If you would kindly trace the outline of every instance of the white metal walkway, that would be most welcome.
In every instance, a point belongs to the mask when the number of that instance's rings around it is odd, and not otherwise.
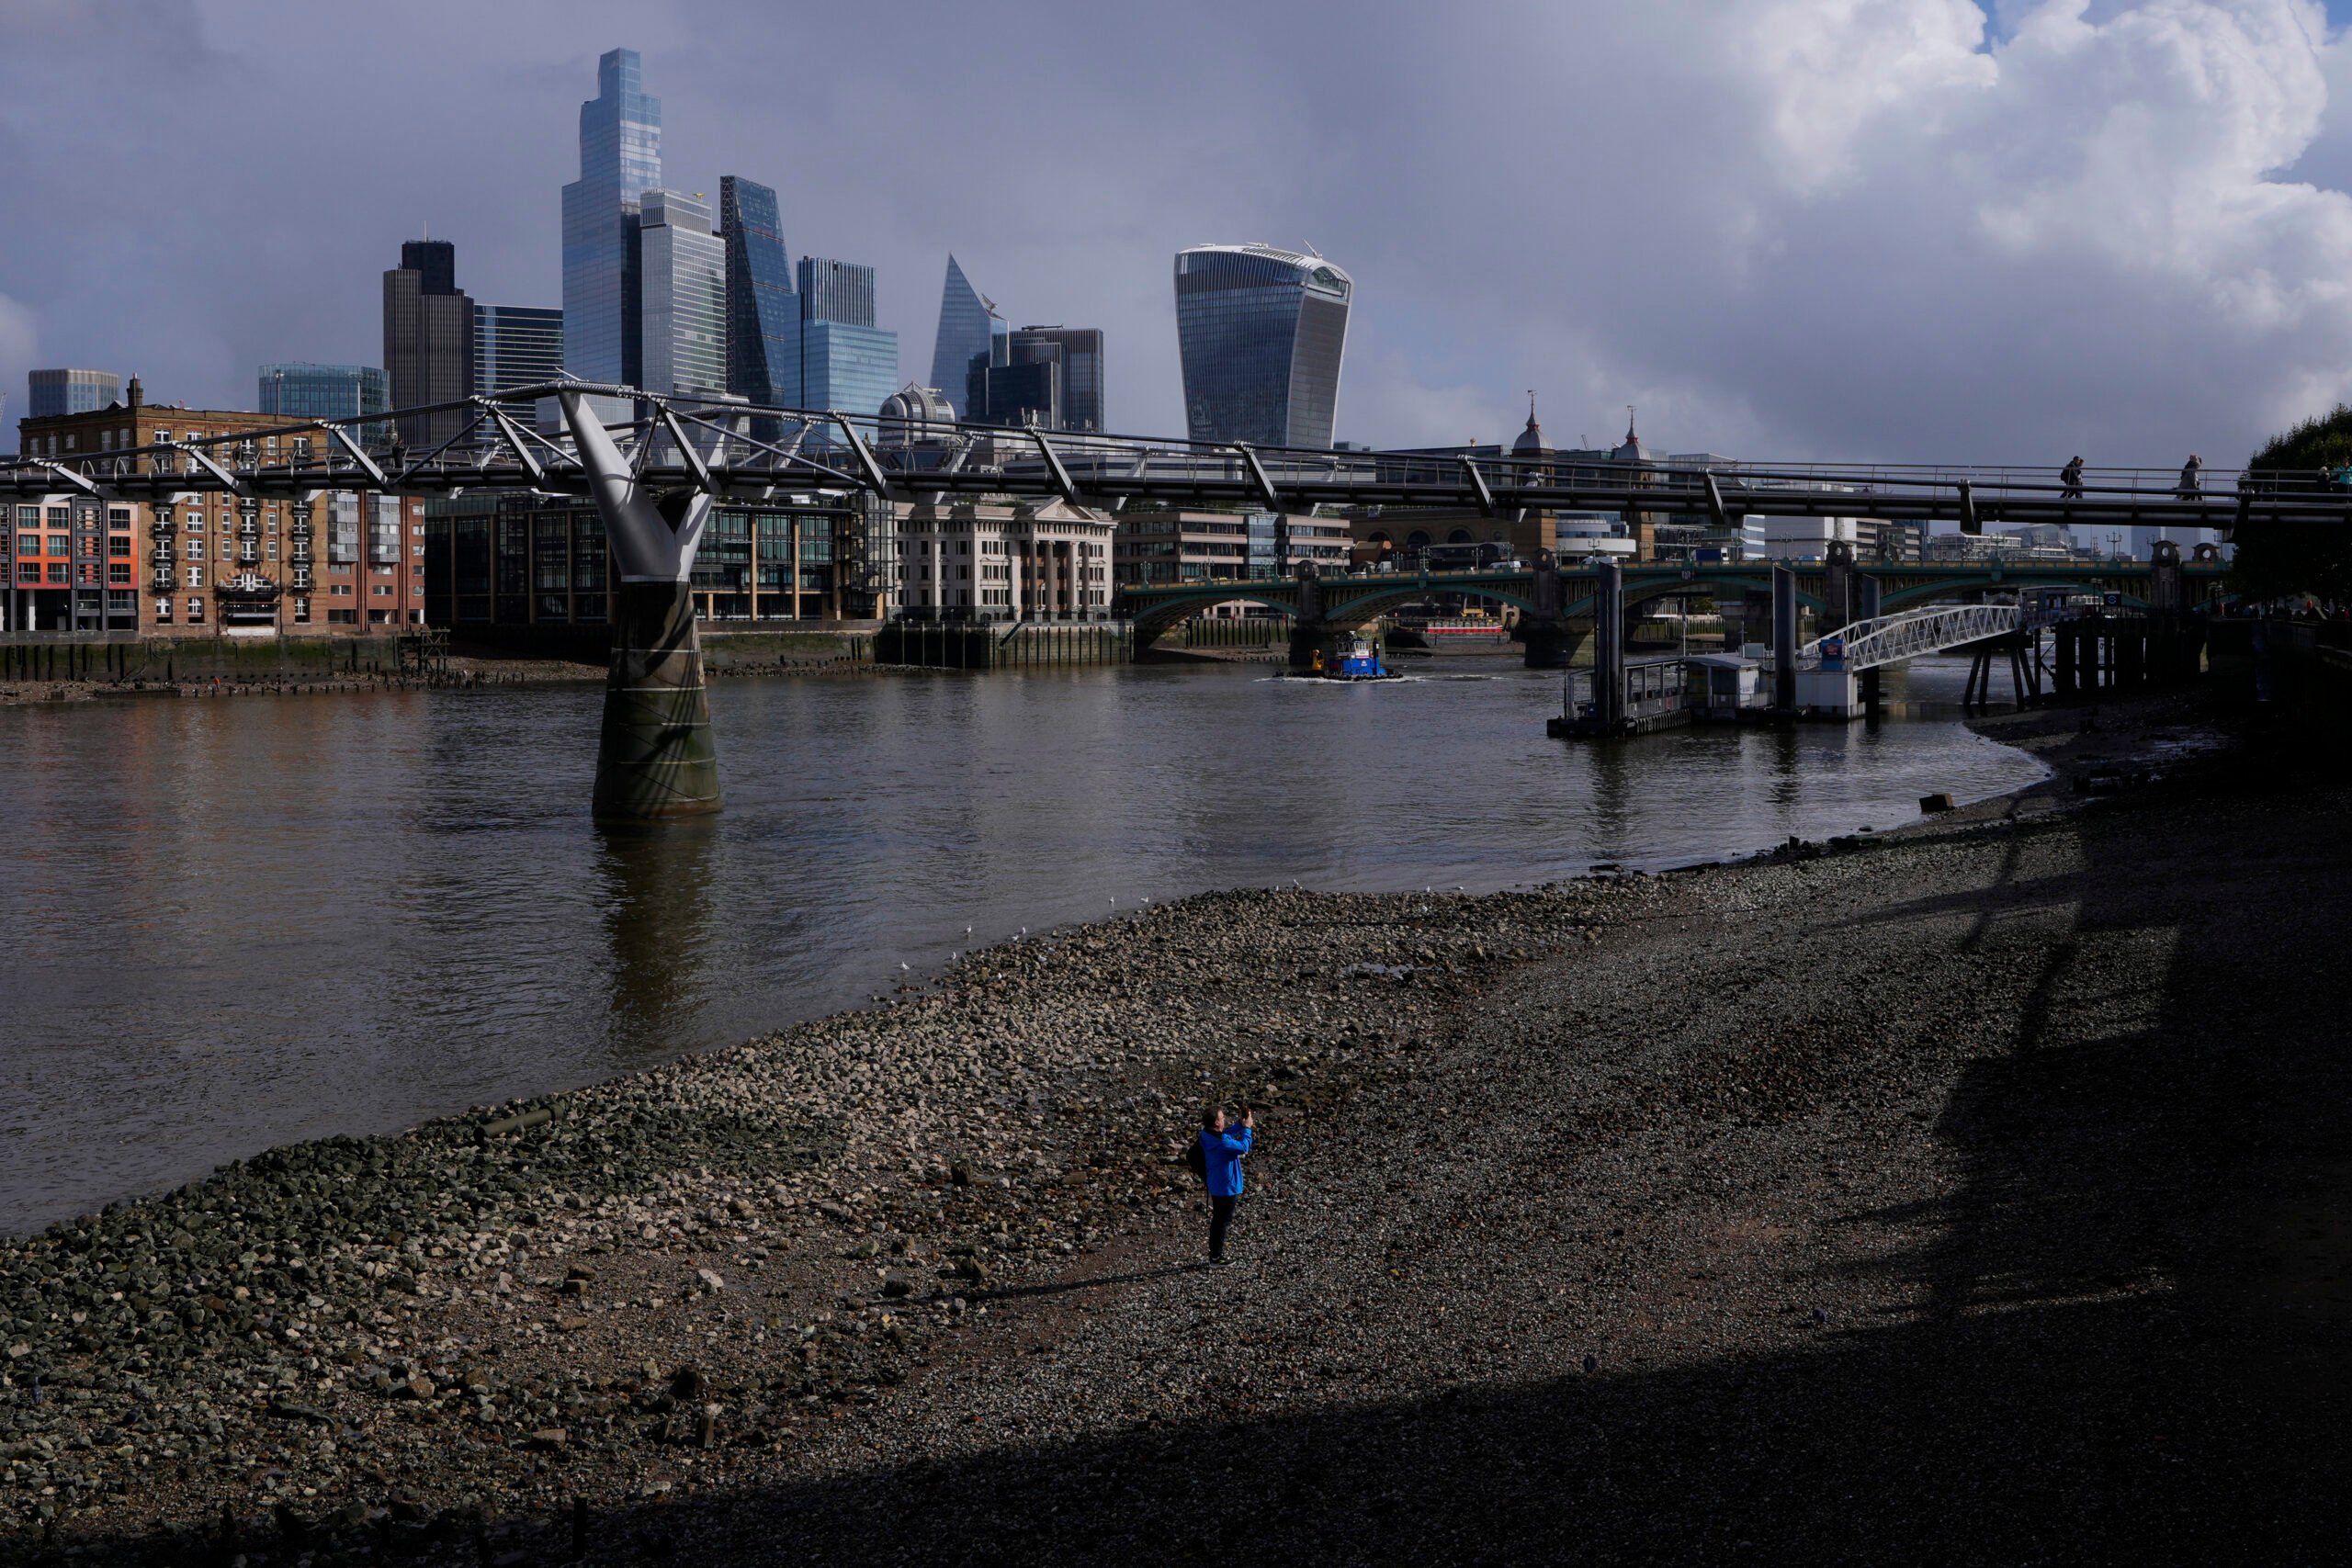
[[[1798,649],[1797,661],[1800,668],[1860,671],[1951,649],[2014,631],[2026,624],[2020,605],[1989,604],[1936,605],[1857,621]]]

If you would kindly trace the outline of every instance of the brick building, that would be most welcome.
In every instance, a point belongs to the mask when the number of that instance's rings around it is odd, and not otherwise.
[[[71,491],[17,504],[0,562],[6,567],[8,592],[0,595],[0,631],[137,632],[151,636],[379,635],[424,622],[424,519],[422,501],[337,490],[292,502],[192,491],[151,504],[97,501]],[[112,456],[167,441],[244,434],[241,446],[210,448],[215,460],[234,471],[243,462],[269,466],[324,453],[320,433],[284,427],[249,411],[197,410],[146,402],[135,376],[124,400],[99,410],[19,422],[20,452],[101,475],[114,464],[131,462],[144,473],[174,459]]]

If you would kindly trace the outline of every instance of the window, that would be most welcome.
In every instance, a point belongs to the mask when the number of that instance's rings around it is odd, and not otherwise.
[[[311,618],[311,600],[307,597],[298,597],[293,602],[293,620],[299,624],[307,624]]]
[[[40,580],[41,567],[35,561],[20,561],[17,570],[17,581],[22,583],[38,584]]]
[[[48,546],[46,553],[52,556],[64,557],[69,553],[69,536],[62,535],[49,535],[47,540]]]
[[[205,543],[201,536],[188,539],[186,543],[185,555],[188,560],[195,561],[203,559],[205,555]]]
[[[128,559],[132,554],[132,541],[129,533],[108,536],[107,552],[110,557]]]
[[[186,586],[192,588],[201,588],[204,584],[204,568],[198,565],[190,565],[186,568]]]
[[[187,619],[191,624],[201,624],[205,617],[205,601],[200,597],[189,597],[187,601]]]
[[[132,525],[132,514],[130,509],[126,507],[113,507],[108,509],[107,519],[109,527],[119,529],[129,529]]]
[[[153,620],[158,624],[172,624],[174,604],[172,598],[166,597],[158,597],[153,600]]]
[[[356,609],[345,609],[331,608],[328,612],[328,620],[331,625],[356,625],[357,617]]]
[[[40,509],[36,506],[19,506],[17,511],[17,519],[18,526],[28,528],[37,528],[40,524]]]
[[[46,515],[48,527],[56,528],[63,528],[68,525],[70,519],[70,509],[60,507],[48,508]]]
[[[19,536],[17,541],[17,553],[21,556],[38,556],[42,553],[40,536],[28,534]]]
[[[109,562],[107,581],[112,584],[129,586],[132,581],[132,567],[129,561]]]
[[[389,597],[393,595],[396,591],[391,585],[371,585],[371,597]]]
[[[66,584],[70,581],[68,565],[62,561],[57,561],[47,564],[47,581],[51,584]]]

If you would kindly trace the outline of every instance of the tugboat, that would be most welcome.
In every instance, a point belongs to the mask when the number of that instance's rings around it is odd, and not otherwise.
[[[1327,665],[1318,650],[1314,660],[1313,672],[1324,679],[1351,682],[1402,680],[1402,676],[1387,669],[1372,639],[1362,635],[1352,637],[1347,649]]]

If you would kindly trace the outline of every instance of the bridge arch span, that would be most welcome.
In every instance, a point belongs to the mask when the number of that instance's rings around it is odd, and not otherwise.
[[[2145,599],[2094,577],[2080,581],[2055,581],[2043,579],[1991,581],[1982,578],[1951,579],[1917,583],[1899,589],[1890,589],[1883,593],[1881,604],[1883,613],[1918,607],[1950,599],[1995,592],[2015,592],[2025,588],[2052,589],[2095,594],[2119,592],[2121,606],[2143,610],[2148,607]]]

